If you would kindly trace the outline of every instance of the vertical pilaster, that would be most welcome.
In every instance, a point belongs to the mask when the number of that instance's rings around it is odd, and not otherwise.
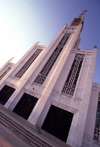
[[[0,69],[0,72],[10,63],[13,61],[14,57],[12,58],[5,63]]]
[[[97,84],[93,83],[92,88],[91,96],[88,110],[86,122],[84,133],[84,139],[83,137],[82,147],[87,147],[85,146],[92,147],[92,144],[94,136],[94,132],[96,120],[96,115],[98,103],[98,97],[100,89],[100,85],[96,83]]]
[[[4,106],[7,108],[10,108],[8,109],[13,110],[14,106],[15,106],[17,101],[15,103],[14,99],[20,94],[20,91],[21,93],[26,84],[29,79],[40,63],[43,57],[42,54],[43,56],[43,52],[41,52],[38,57],[39,58],[35,59],[34,63],[32,63],[32,64],[23,76],[21,83],[17,88],[10,98],[9,99]],[[13,105],[12,107],[12,103],[13,101]]]
[[[10,109],[13,110],[13,109],[16,104],[18,102],[13,100],[16,99],[18,95],[25,86],[30,77],[31,77],[33,73],[37,68],[48,52],[51,48],[52,45],[53,47],[53,45],[59,37],[64,29],[65,29],[66,25],[64,25],[62,29],[60,31],[56,36],[52,42],[51,42],[49,46],[45,51],[40,54],[38,60],[35,61],[35,64],[32,64],[28,70],[24,75],[20,85],[19,86],[15,91],[11,97],[10,98],[5,105],[5,107]],[[23,60],[27,55],[28,53],[29,55],[30,51],[34,48],[30,49],[31,50],[27,52],[23,57],[17,64],[20,65]]]
[[[10,71],[7,72],[0,81],[0,89],[2,89],[2,88],[5,84],[5,79],[7,79],[8,78],[11,71],[12,69],[13,71],[13,69],[15,65],[10,69]],[[5,63],[1,68],[0,71],[0,75],[1,75],[7,70],[9,63],[11,63],[13,61],[14,57],[12,58]]]
[[[28,52],[27,51],[26,53],[19,61],[19,62],[15,64],[15,66],[11,69],[7,75],[4,76],[6,77],[2,78],[4,79],[0,81],[0,90],[6,82],[7,81],[8,83],[12,78],[12,76],[11,75],[21,63],[22,62],[25,57],[26,59],[26,57],[29,53],[30,52],[32,52],[30,51],[34,49],[32,48],[36,48],[34,47],[40,43],[38,42],[36,43],[32,46]],[[8,79],[8,81],[6,80]],[[8,78],[9,77],[9,80]]]
[[[77,147],[75,146],[79,147],[83,144],[82,143],[84,132],[86,121],[88,109],[90,100],[92,86],[94,71],[96,59],[97,52],[97,48],[93,48],[93,50],[92,55],[90,60],[89,65],[86,70],[88,71],[85,79],[84,78],[85,83],[85,87],[84,91],[83,98],[79,114],[77,125],[75,133],[76,134],[74,138],[73,145],[73,147]]]
[[[61,53],[61,55],[59,59],[60,60],[57,60],[55,69],[53,71],[52,75],[50,77],[46,86],[46,88],[43,93],[41,98],[38,101],[28,120],[35,125],[36,125],[36,124],[41,113],[49,97],[56,82],[59,76],[60,72],[61,72],[64,65],[73,46],[73,43],[74,45],[76,41],[78,36],[79,36],[82,26],[82,24],[80,24],[75,31],[74,34],[71,35],[68,40]]]

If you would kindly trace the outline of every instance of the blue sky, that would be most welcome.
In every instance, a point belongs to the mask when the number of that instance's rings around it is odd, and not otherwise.
[[[74,17],[78,17],[78,16],[83,10],[87,10],[87,13],[85,13],[85,20],[83,30],[81,34],[81,42],[79,48],[92,50],[95,45],[97,45],[98,49],[97,59],[96,64],[94,78],[94,82],[100,83],[100,65],[99,67],[100,61],[100,0],[0,0],[0,54],[0,67],[8,60],[14,56],[15,57],[14,62],[17,62],[24,54],[35,42],[40,41],[41,46],[42,45],[49,45],[52,40],[57,34],[63,26],[64,24],[68,24],[69,25],[74,18]]]

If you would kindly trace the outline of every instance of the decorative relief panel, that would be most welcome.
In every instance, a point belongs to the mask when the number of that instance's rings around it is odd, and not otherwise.
[[[65,28],[62,33],[70,33],[71,34],[75,32],[76,28],[76,26],[68,26],[70,27],[65,27]]]
[[[42,70],[38,75],[34,81],[34,82],[39,84],[43,84],[50,71],[58,57],[63,48],[67,41],[70,35],[70,33],[66,33],[63,38],[62,38],[60,42],[52,54],[47,62]]]
[[[8,67],[0,76],[0,80],[8,73],[11,68],[12,67]]]
[[[41,49],[37,49],[34,53],[24,65],[17,73],[15,76],[19,78],[21,78],[26,71],[37,57],[40,53],[42,50]]]
[[[94,132],[94,138],[93,139],[98,142],[100,142],[100,94],[99,92],[98,99],[98,104],[96,116],[96,120]]]
[[[67,79],[62,90],[62,94],[63,93],[73,96],[76,85],[80,71],[84,57],[84,55],[82,54],[76,54],[75,58],[70,71],[68,75]]]

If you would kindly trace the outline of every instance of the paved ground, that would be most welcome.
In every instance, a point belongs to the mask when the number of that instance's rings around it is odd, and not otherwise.
[[[6,128],[0,124],[0,147],[30,147],[27,145],[16,136]]]

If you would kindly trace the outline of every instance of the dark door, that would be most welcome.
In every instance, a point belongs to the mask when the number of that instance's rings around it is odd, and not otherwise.
[[[72,120],[73,116],[73,114],[69,112],[59,108],[52,105],[51,105],[50,109],[48,113],[42,126],[42,130],[43,129],[53,135],[65,142],[66,142],[68,135]]]
[[[2,105],[6,105],[5,104],[8,100],[15,90],[15,89],[6,85],[1,89],[0,94],[0,102]]]
[[[24,93],[20,100],[14,109],[13,112],[17,113],[17,114],[26,119],[28,119],[28,118],[34,107],[38,99],[37,98],[32,96],[25,93]]]

